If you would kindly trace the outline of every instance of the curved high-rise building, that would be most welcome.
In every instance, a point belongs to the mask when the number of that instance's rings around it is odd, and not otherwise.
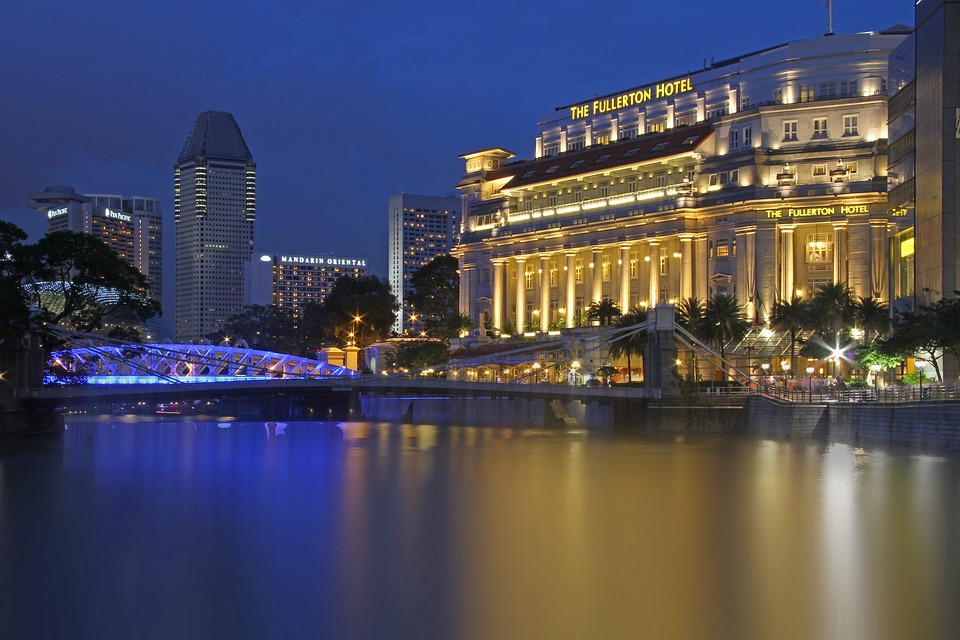
[[[256,165],[232,113],[209,111],[200,114],[175,166],[176,296],[176,340],[181,343],[197,341],[221,328],[229,317],[241,311],[244,304],[244,267],[253,252],[254,241]]]

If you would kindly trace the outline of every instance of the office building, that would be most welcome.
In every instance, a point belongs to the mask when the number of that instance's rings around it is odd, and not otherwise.
[[[465,154],[466,172],[458,186],[464,199],[460,246],[461,308],[477,325],[488,317],[500,331],[544,331],[581,324],[591,302],[609,298],[625,309],[723,293],[735,296],[758,327],[768,322],[775,303],[813,295],[823,283],[847,283],[855,296],[891,299],[889,239],[910,225],[906,211],[887,207],[887,125],[888,55],[909,36],[911,28],[898,26],[879,32],[828,36],[792,42],[711,64],[688,74],[648,82],[624,91],[563,106],[541,117],[532,160],[513,161],[513,152],[494,147]]]
[[[310,304],[322,304],[332,289],[337,279],[341,277],[367,277],[367,260],[361,257],[346,257],[329,254],[278,253],[274,254],[258,254],[251,258],[247,265],[247,291],[244,304],[266,306],[275,305],[281,309],[290,311],[295,319],[299,319],[304,307]]]
[[[421,268],[437,257],[450,253],[459,236],[460,200],[455,197],[404,194],[389,197],[389,246],[388,253],[389,283],[400,305],[397,320],[392,330],[398,335],[406,333],[418,334],[423,325],[414,318],[415,312],[408,299],[411,291],[410,278]]]
[[[227,319],[242,311],[244,300],[244,268],[253,253],[254,240],[256,164],[233,116],[226,112],[208,111],[199,115],[175,166],[174,178],[175,194],[174,210],[176,237],[176,338],[181,343],[195,342],[222,328]]]
[[[149,296],[162,301],[163,282],[162,269],[162,212],[160,200],[138,196],[126,198],[121,195],[79,194],[71,187],[55,186],[29,196],[33,203],[32,208],[45,212],[48,221],[47,232],[68,230],[94,235],[102,240],[115,251],[125,261],[135,267],[149,279]]]

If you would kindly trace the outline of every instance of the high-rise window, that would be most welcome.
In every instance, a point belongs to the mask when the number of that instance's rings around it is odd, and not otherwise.
[[[784,141],[794,141],[798,140],[798,123],[795,119],[790,121],[784,121],[783,125],[784,135]]]
[[[858,135],[858,115],[845,115],[843,118],[844,136],[853,136]]]

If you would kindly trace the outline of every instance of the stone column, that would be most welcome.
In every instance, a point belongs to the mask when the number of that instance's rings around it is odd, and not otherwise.
[[[517,269],[516,300],[516,330],[518,335],[522,335],[524,331],[525,314],[526,304],[526,294],[525,267],[526,257],[516,257]]]
[[[887,249],[887,219],[879,219],[870,221],[871,235],[871,255],[870,259],[871,277],[871,296],[885,300],[889,302],[890,296],[890,284],[888,280],[889,262],[889,253]]]
[[[847,282],[847,237],[846,222],[833,222],[834,234],[834,252],[833,269],[834,283],[843,283]]]
[[[623,314],[628,313],[630,308],[630,283],[629,262],[631,245],[625,244],[620,246],[620,257],[618,265],[620,290],[620,300],[619,305]]]
[[[460,313],[468,315],[471,319],[473,318],[471,301],[472,297],[471,286],[471,275],[474,267],[468,265],[462,265],[460,269],[459,305]]]
[[[783,275],[782,282],[781,297],[783,301],[788,302],[795,296],[794,273],[794,234],[795,226],[791,225],[784,225],[780,227],[781,231],[782,256],[781,263],[781,270]]]
[[[576,252],[568,252],[566,255],[566,264],[565,268],[566,278],[566,308],[565,323],[567,328],[574,328],[575,298],[576,289],[575,276],[575,262]]]
[[[737,233],[737,244],[738,248],[737,265],[738,286],[737,291],[738,302],[743,305],[745,314],[748,318],[755,319],[757,315],[757,308],[755,304],[756,288],[756,227],[740,229]]]
[[[693,296],[693,264],[694,260],[693,249],[693,234],[683,234],[680,237],[681,268],[680,299],[687,299]]]
[[[592,257],[590,267],[592,271],[591,275],[592,281],[590,302],[595,300],[602,301],[602,278],[600,260],[602,251],[598,248],[594,248],[592,252]]]
[[[702,300],[707,300],[709,289],[709,278],[710,274],[708,269],[709,262],[707,254],[707,238],[706,234],[696,235],[694,244],[695,248],[695,252],[694,261],[698,267],[696,278],[693,284],[692,293],[693,296]]]
[[[655,307],[659,304],[660,274],[659,255],[660,241],[652,238],[649,242],[649,295],[649,307]]]
[[[504,259],[493,259],[493,325],[496,330],[502,330],[503,326],[503,311],[505,299],[504,282]]]
[[[540,259],[539,277],[540,287],[540,332],[547,332],[549,328],[550,312],[550,295],[549,272],[549,255],[545,254],[541,254]]]

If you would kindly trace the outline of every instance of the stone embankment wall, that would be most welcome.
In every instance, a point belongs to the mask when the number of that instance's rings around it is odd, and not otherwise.
[[[748,432],[775,437],[822,437],[828,441],[855,444],[887,444],[940,449],[960,449],[960,402],[946,401],[928,401],[897,403],[849,403],[793,404],[753,395],[748,403],[744,422]]]

